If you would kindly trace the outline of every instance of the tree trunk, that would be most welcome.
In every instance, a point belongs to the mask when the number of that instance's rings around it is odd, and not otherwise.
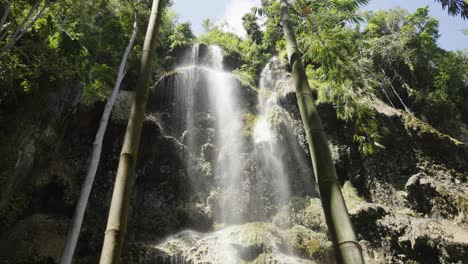
[[[38,19],[40,18],[43,13],[49,5],[47,2],[36,14],[25,28],[20,31],[18,35],[13,38],[13,36],[10,40],[9,47],[13,47],[18,40],[21,39],[24,34],[32,28],[37,20]]]
[[[18,34],[20,33],[23,28],[33,15],[34,11],[36,10],[39,5],[39,1],[37,1],[31,8],[27,15],[11,36],[9,41],[6,45],[5,43],[5,47],[9,46],[9,44],[11,41],[11,39],[15,39]],[[8,36],[7,32],[5,32],[0,39],[0,41],[2,41]]]
[[[101,256],[100,261],[101,264],[114,264],[119,263],[127,227],[127,222],[132,190],[134,182],[134,174],[144,117],[146,109],[152,70],[152,63],[156,42],[156,36],[158,32],[162,13],[166,0],[153,0],[152,8],[143,48],[140,68],[138,80],[136,86],[136,93],[135,100],[132,107],[119,162],[115,184],[109,214]]]
[[[10,11],[13,0],[10,0],[7,4],[7,6],[5,8],[4,13],[1,20],[0,21],[0,32],[3,28]]]
[[[119,92],[122,81],[125,75],[125,71],[128,58],[135,41],[138,32],[137,21],[137,15],[135,11],[135,18],[133,26],[133,32],[129,42],[124,53],[121,61],[117,78],[113,91],[106,104],[94,142],[91,156],[89,160],[86,176],[82,186],[80,196],[76,206],[74,215],[70,225],[64,250],[60,262],[62,264],[70,264],[72,261],[82,224],[89,197],[101,156],[102,145],[110,114]]]
[[[326,137],[313,98],[297,44],[289,14],[287,0],[281,0],[281,20],[286,41],[290,64],[298,103],[303,124],[305,129],[317,184],[318,184],[320,194],[328,228],[334,245],[338,263],[364,263],[360,246],[357,241],[355,233],[351,224],[345,203],[341,191],[341,187],[338,180]]]

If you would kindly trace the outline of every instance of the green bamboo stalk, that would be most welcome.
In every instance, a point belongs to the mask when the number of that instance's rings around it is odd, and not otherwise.
[[[289,13],[287,0],[281,0],[280,10],[283,29],[287,45],[287,49],[298,103],[303,124],[307,138],[315,175],[319,190],[327,224],[335,250],[337,260],[339,263],[352,264],[364,263],[361,247],[358,242],[349,217],[346,205],[341,192],[341,187],[338,180],[326,137],[323,128],[311,91],[301,58],[290,17]]]
[[[100,261],[101,264],[116,264],[120,263],[120,258],[127,227],[128,214],[134,181],[134,174],[138,151],[149,92],[149,86],[151,78],[152,64],[156,43],[156,39],[163,9],[167,0],[153,0],[151,12],[141,57],[141,62],[138,80],[136,86],[136,93],[135,100],[132,106],[124,141],[120,157],[117,173],[108,220],[104,240]]]

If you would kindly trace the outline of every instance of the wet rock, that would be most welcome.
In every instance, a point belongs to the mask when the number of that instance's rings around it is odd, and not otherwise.
[[[291,230],[291,238],[292,236],[291,244],[297,254],[306,258],[315,260],[319,263],[334,263],[335,261],[333,248],[332,244],[325,233],[315,232],[302,226],[294,226]]]
[[[253,245],[245,247],[241,245],[235,244],[230,245],[236,250],[237,254],[243,262],[244,261],[249,261],[247,262],[253,261],[258,258],[258,257],[261,253],[265,252],[264,245]]]
[[[453,200],[451,191],[445,188],[443,183],[438,184],[426,174],[422,173],[419,173],[412,176],[405,185],[408,194],[407,198],[411,207],[420,213],[440,216],[446,218],[452,218],[458,215],[458,210]]]
[[[176,263],[239,263],[246,261],[253,263],[311,263],[311,261],[292,256],[289,252],[287,242],[289,238],[288,232],[276,228],[272,225],[261,223],[250,223],[244,225],[228,227],[214,232],[205,234],[191,231],[185,231],[171,236],[156,245],[148,246],[152,243],[141,243],[144,247],[145,254],[139,253],[140,257],[139,261],[148,261],[160,259],[171,260]],[[318,247],[312,247],[315,253],[323,249],[317,244]]]
[[[205,143],[207,144],[202,145],[201,149],[202,153],[202,158],[206,160],[207,161],[213,161],[215,157],[215,149],[214,145],[210,143]]]

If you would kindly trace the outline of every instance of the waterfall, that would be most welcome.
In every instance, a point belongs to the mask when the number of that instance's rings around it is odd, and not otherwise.
[[[276,84],[273,71],[269,63],[262,71],[260,78],[259,105],[259,115],[254,130],[255,154],[264,165],[260,168],[264,168],[259,172],[268,175],[270,186],[277,194],[274,200],[274,207],[277,208],[287,203],[290,197],[291,189],[288,178],[289,176],[284,166],[283,157],[286,153],[287,148],[277,137],[277,131],[275,131],[275,122],[283,121],[281,115],[282,109],[278,104],[274,95],[275,91],[274,89]]]
[[[214,263],[239,263],[238,250],[235,245],[247,239],[241,234],[237,243],[232,236],[236,226],[257,222],[269,223],[282,207],[288,205],[292,193],[305,193],[301,190],[310,188],[311,169],[298,142],[297,134],[291,124],[293,118],[278,102],[275,95],[277,84],[285,80],[286,74],[278,70],[278,60],[272,60],[261,73],[260,88],[257,94],[250,88],[242,86],[239,80],[230,73],[223,71],[223,52],[218,46],[208,47],[196,44],[189,49],[174,72],[164,77],[156,90],[156,102],[151,103],[150,112],[154,113],[161,124],[163,133],[178,140],[184,147],[185,174],[189,182],[190,195],[200,203],[207,203],[213,214],[213,222],[224,229],[204,235],[193,232],[186,232],[182,235],[189,236],[191,241],[207,241],[213,238],[216,242],[211,249],[211,258]],[[244,118],[247,113],[257,116],[252,135],[247,136],[242,133],[245,125]],[[175,263],[189,262],[190,249],[180,249],[180,251],[169,254]],[[284,247],[275,245],[277,238],[271,238],[272,249],[280,255],[284,254]],[[178,239],[178,235],[167,239]]]
[[[222,189],[221,198],[221,210],[218,215],[218,220],[222,223],[238,223],[242,220],[238,213],[241,209],[237,207],[240,203],[238,198],[242,196],[241,183],[242,185],[241,173],[242,167],[240,154],[244,143],[241,134],[243,124],[242,115],[242,109],[240,109],[239,99],[236,92],[239,87],[232,75],[221,71],[223,58],[220,48],[216,46],[211,46],[208,50],[212,60],[213,70],[209,71],[208,80],[208,89],[210,100],[215,112],[217,137],[215,144],[219,150],[217,169],[214,174],[219,178],[219,185]]]

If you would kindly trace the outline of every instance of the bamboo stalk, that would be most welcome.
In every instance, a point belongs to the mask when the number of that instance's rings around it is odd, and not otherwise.
[[[315,175],[319,190],[328,228],[333,242],[338,263],[353,264],[364,263],[361,248],[357,241],[341,191],[341,187],[338,180],[326,137],[323,128],[311,91],[300,54],[289,14],[287,0],[281,0],[281,4],[280,8],[282,25],[287,45],[287,49],[298,103],[303,124],[307,138]]]
[[[120,263],[120,258],[127,227],[128,214],[134,181],[134,172],[140,140],[149,91],[149,86],[151,78],[152,64],[156,42],[156,36],[158,32],[161,18],[161,14],[166,1],[164,0],[153,0],[152,8],[143,48],[139,76],[136,87],[136,93],[135,100],[132,106],[119,162],[106,231],[100,261],[101,264],[115,264]]]

